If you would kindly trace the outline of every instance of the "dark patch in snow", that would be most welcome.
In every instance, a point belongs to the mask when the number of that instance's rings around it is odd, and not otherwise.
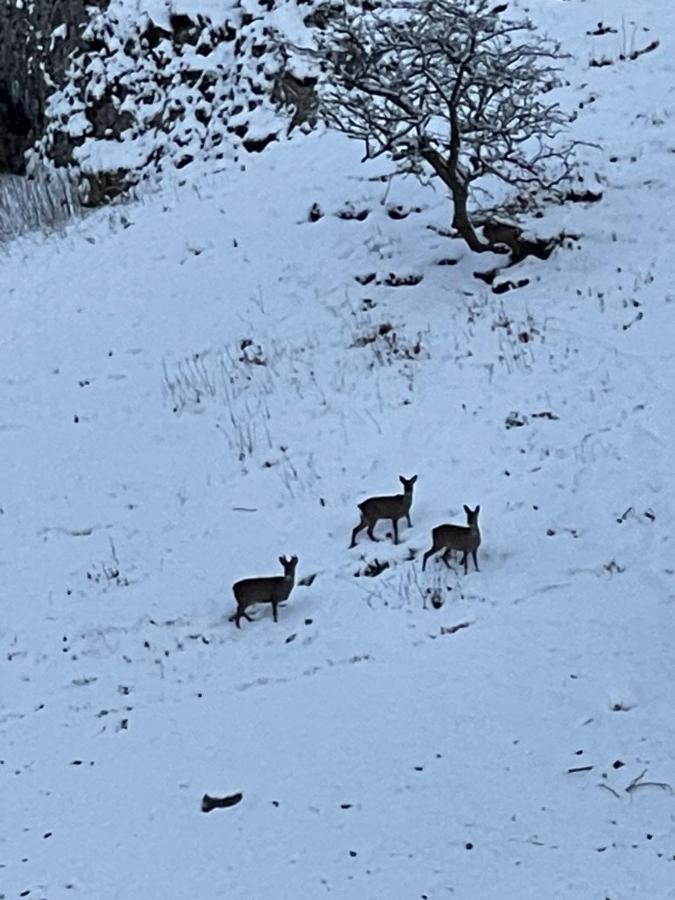
[[[324,214],[319,204],[315,202],[310,208],[308,215],[308,220],[310,223],[314,223],[320,220],[324,215]]]
[[[370,209],[356,209],[352,204],[348,204],[343,208],[335,213],[338,218],[343,220],[350,221],[354,220],[359,221],[365,221],[370,213]]]
[[[507,416],[505,420],[505,425],[508,430],[515,427],[522,427],[527,424],[527,416],[522,415],[516,411],[511,411]]]
[[[514,282],[509,280],[499,283],[492,288],[492,292],[499,295],[508,292],[512,290],[521,288],[526,286],[530,283],[528,278],[524,278]]]
[[[602,21],[599,21],[596,26],[594,30],[587,30],[586,34],[590,36],[600,36],[609,33],[617,33],[617,29],[612,27],[613,26],[604,25]]]
[[[354,577],[376,577],[391,566],[388,561],[381,562],[376,558],[369,562],[366,566],[354,573]]]
[[[355,280],[364,286],[369,284],[373,282],[376,278],[376,273],[368,273],[364,275],[359,275],[355,276]]]
[[[273,132],[261,138],[250,138],[243,140],[243,147],[250,153],[258,153],[263,151],[269,144],[278,139],[277,133]]]
[[[571,190],[566,193],[563,198],[566,202],[583,203],[592,203],[600,201],[603,196],[602,192],[594,192],[588,189],[582,192]]]
[[[201,811],[207,813],[216,808],[227,808],[237,805],[243,798],[243,793],[240,792],[220,798],[204,794],[201,803]]]
[[[422,207],[413,207],[407,208],[400,205],[397,205],[387,208],[387,215],[394,220],[402,220],[408,217],[412,213],[422,213]]]
[[[388,286],[414,286],[418,284],[423,280],[423,276],[418,274],[398,275],[394,273],[389,273],[384,280],[384,284]]]

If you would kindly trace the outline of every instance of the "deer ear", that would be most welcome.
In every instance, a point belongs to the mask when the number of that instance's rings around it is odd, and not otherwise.
[[[414,475],[410,480],[410,481],[413,485],[417,480],[418,476],[416,475]]]
[[[399,476],[399,481],[403,484],[405,485],[405,480],[404,476]]]
[[[286,561],[285,562],[285,557],[281,556],[278,558],[280,563],[284,566]]]
[[[291,562],[297,564],[298,560],[298,559],[297,555],[295,555],[291,558]]]
[[[467,516],[472,512],[470,508],[465,504],[464,505],[464,509],[467,515]]]
[[[475,513],[477,516],[480,511],[480,505],[477,505],[475,511]]]

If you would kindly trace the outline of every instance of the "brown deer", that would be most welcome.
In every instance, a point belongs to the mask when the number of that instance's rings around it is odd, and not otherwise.
[[[404,494],[368,498],[358,505],[361,517],[360,524],[353,529],[350,548],[356,546],[356,535],[366,527],[368,536],[374,541],[378,540],[373,533],[374,526],[381,519],[390,519],[392,523],[394,536],[394,544],[398,544],[398,520],[406,516],[408,527],[411,527],[410,510],[413,497],[413,487],[417,479],[417,474],[408,480],[400,475],[399,479],[404,487]]]
[[[467,520],[467,526],[462,526],[451,524],[445,524],[432,529],[432,547],[424,554],[422,570],[424,571],[428,558],[442,549],[446,550],[441,558],[449,568],[448,558],[452,550],[459,550],[464,553],[461,562],[464,566],[466,575],[468,571],[468,554],[471,553],[476,570],[479,570],[477,559],[477,550],[481,542],[481,535],[478,525],[479,505],[473,510],[464,504]]]
[[[279,604],[287,600],[294,585],[295,571],[298,561],[297,555],[290,558],[278,557],[284,569],[284,576],[260,577],[241,580],[233,584],[233,591],[237,604],[237,611],[230,617],[230,621],[235,621],[237,628],[240,628],[240,621],[242,617],[250,621],[254,621],[245,611],[252,604],[268,602],[272,604],[274,622],[278,621],[277,609]]]

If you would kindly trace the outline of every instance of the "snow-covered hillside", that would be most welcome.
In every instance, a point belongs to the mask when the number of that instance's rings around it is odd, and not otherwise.
[[[675,898],[675,663],[675,592],[673,435],[675,294],[671,259],[675,12],[656,0],[605,2],[537,0],[536,17],[575,57],[567,63],[568,99],[581,107],[576,136],[588,141],[584,185],[603,194],[601,202],[555,208],[539,224],[543,235],[566,230],[581,238],[544,262],[529,260],[505,274],[529,284],[498,296],[472,274],[495,263],[442,236],[450,212],[444,194],[411,181],[381,182],[387,162],[360,166],[361,147],[323,132],[269,147],[239,168],[190,166],[183,185],[87,216],[61,237],[27,237],[2,247],[0,570],[3,615],[0,630],[0,898],[349,898]],[[398,490],[400,475],[418,474],[410,529],[401,523],[401,545],[360,535],[357,548],[347,549],[361,499]],[[279,573],[281,555],[298,554],[298,584],[274,623],[268,606],[236,630],[231,585],[238,578]],[[463,504],[481,504],[480,572],[420,563],[434,525],[463,519]],[[244,795],[235,807],[201,813],[201,796]],[[656,40],[656,50],[620,61]]]

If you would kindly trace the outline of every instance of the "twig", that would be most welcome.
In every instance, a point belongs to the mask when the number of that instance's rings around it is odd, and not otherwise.
[[[606,789],[616,797],[621,800],[620,795],[620,794],[614,789],[608,785],[603,783],[599,783],[597,786],[600,788]]]
[[[629,794],[640,788],[649,787],[657,787],[672,794],[673,792],[672,786],[668,783],[664,782],[650,781],[641,781],[647,772],[645,768],[637,777],[633,779],[625,789],[625,792],[629,793]]]
[[[452,626],[441,626],[440,633],[442,635],[451,635],[457,632],[462,629],[469,627],[473,623],[469,621],[465,621]],[[570,771],[575,771],[573,770],[567,770]]]
[[[629,792],[635,788],[635,787],[642,779],[647,772],[646,767],[637,777],[633,779],[625,789],[626,792]]]
[[[115,546],[112,538],[109,538],[110,542],[112,558],[118,570],[120,569],[120,565],[119,560],[117,556]]]

